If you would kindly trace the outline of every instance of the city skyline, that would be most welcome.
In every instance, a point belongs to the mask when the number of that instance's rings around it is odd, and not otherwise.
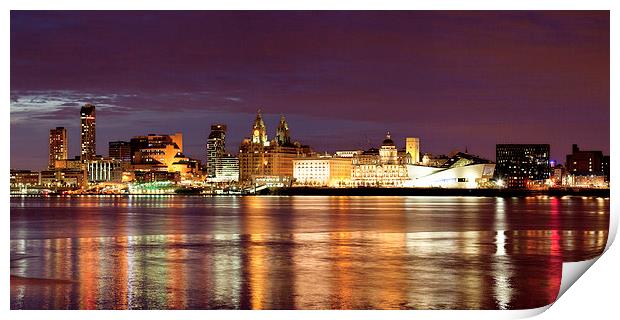
[[[233,152],[249,131],[256,109],[261,108],[271,138],[274,134],[281,113],[286,115],[293,136],[319,151],[377,147],[386,131],[390,131],[400,149],[406,136],[417,136],[424,142],[420,151],[438,154],[467,149],[472,153],[494,160],[496,143],[550,143],[552,159],[562,162],[574,143],[609,154],[609,12],[397,12],[327,12],[323,13],[301,12],[191,12],[187,13],[161,12],[62,12],[56,13],[12,11],[11,22],[11,168],[37,169],[45,167],[49,129],[60,125],[68,129],[70,158],[79,150],[79,126],[74,116],[85,102],[97,105],[97,154],[106,154],[107,142],[150,133],[184,132],[188,157],[202,159],[211,123],[224,123],[228,125],[227,152]],[[182,28],[183,36],[172,38]]]
[[[263,117],[261,109],[258,109],[256,114],[260,117],[254,120],[260,119],[263,124],[263,128],[265,137],[268,141],[279,143],[291,143],[289,133],[288,124],[283,114],[280,114],[277,128],[270,135],[269,126],[263,123]],[[209,167],[209,158],[214,156],[209,145],[216,142],[212,141],[214,130],[219,131],[227,132],[227,124],[215,123],[209,126],[211,131],[208,136],[207,143],[203,146],[204,148],[202,157],[189,157],[202,162],[207,176],[211,175]],[[453,149],[449,152],[442,152],[436,153],[424,152],[419,146],[419,138],[404,137],[402,146],[398,143],[394,144],[397,150],[409,152],[410,148],[415,148],[418,158],[425,154],[436,156],[446,156],[464,151],[458,148]],[[144,134],[124,138],[118,141],[106,141],[105,145],[109,145],[106,153],[96,153],[91,157],[107,157],[118,153],[118,143],[126,143],[129,149],[129,140],[142,137],[150,136],[166,135],[170,133],[153,132],[149,132]],[[51,160],[52,156],[52,149],[57,149],[52,144],[52,136],[56,130],[63,130],[64,137],[62,140],[65,146],[63,148],[65,157],[59,160],[80,159],[83,147],[80,147],[80,154],[73,156],[66,147],[69,136],[65,127],[57,127],[55,128],[50,128],[50,148],[48,154],[50,160],[48,167],[53,168]],[[368,145],[366,148],[362,147],[358,148],[344,148],[330,153],[335,154],[339,152],[355,152],[356,150],[363,151],[376,149],[382,143],[375,143],[374,140],[381,141],[381,139],[368,139]],[[250,130],[250,134],[246,135],[240,143],[239,147],[232,147],[234,149],[238,151],[247,142],[252,141],[252,135],[256,136],[256,121],[253,125],[254,129]],[[233,154],[235,157],[240,156],[235,152],[229,152],[231,147],[227,147],[224,146],[225,133],[221,138],[222,143],[218,156],[222,156],[226,154]],[[94,115],[95,106],[87,102],[80,110],[80,127],[83,128],[84,112],[85,108],[89,108]],[[564,164],[563,161],[551,158],[549,164],[557,165]],[[328,150],[318,151],[313,149],[313,152],[319,155],[324,153],[327,154]],[[12,169],[22,170],[23,169],[34,169],[32,168],[26,168],[12,167]],[[577,144],[572,144],[571,147],[574,154]],[[124,161],[122,156],[118,155],[113,158]],[[388,138],[391,136],[390,130],[386,132]],[[282,140],[281,134],[285,134],[286,140]],[[80,141],[83,137],[83,132],[80,132]],[[410,139],[415,146],[409,146]],[[115,144],[113,152],[112,150],[111,144]],[[178,130],[176,134],[183,134]],[[466,146],[465,153],[469,153]],[[497,149],[501,144],[496,144]],[[571,156],[567,152],[566,157]],[[515,144],[518,145],[528,145],[526,144]],[[131,161],[131,155],[128,160]],[[601,153],[602,156],[602,151],[596,151]],[[92,120],[94,124],[94,116]],[[282,133],[284,129],[286,133]],[[550,144],[546,144],[549,148]],[[497,161],[497,157],[493,160]]]

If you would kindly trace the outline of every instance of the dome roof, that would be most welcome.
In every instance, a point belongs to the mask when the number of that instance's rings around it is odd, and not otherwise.
[[[383,146],[395,146],[394,142],[393,141],[389,132],[388,132],[385,139],[383,140],[382,145]]]

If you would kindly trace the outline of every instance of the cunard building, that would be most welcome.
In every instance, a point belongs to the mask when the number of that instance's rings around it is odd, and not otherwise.
[[[259,111],[257,115],[252,128],[251,137],[244,139],[239,148],[239,179],[242,184],[251,185],[286,186],[290,186],[293,175],[293,160],[301,157],[305,157],[311,154],[310,148],[297,142],[292,142],[290,136],[288,124],[282,115],[276,131],[276,135],[274,139],[269,141],[265,124]]]

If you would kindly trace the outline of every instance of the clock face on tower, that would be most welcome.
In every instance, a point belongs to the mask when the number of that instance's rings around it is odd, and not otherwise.
[[[256,129],[254,131],[254,136],[258,136],[259,135],[259,131],[260,130]]]

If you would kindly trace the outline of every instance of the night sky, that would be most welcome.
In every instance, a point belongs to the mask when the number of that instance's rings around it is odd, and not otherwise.
[[[389,129],[398,147],[404,147],[405,136],[420,137],[421,151],[444,155],[454,150],[467,151],[494,160],[496,143],[551,143],[552,158],[564,162],[573,142],[583,149],[609,151],[609,12],[423,12],[149,12],[11,11],[11,168],[42,169],[47,166],[49,129],[60,125],[68,128],[70,158],[79,154],[79,107],[86,102],[97,104],[97,152],[107,156],[107,141],[128,139],[137,134],[183,132],[186,155],[204,160],[206,140],[210,124],[219,122],[228,124],[227,150],[235,154],[243,137],[248,136],[258,107],[263,111],[270,139],[274,136],[280,113],[286,115],[293,139],[309,145],[316,151],[378,147]]]

